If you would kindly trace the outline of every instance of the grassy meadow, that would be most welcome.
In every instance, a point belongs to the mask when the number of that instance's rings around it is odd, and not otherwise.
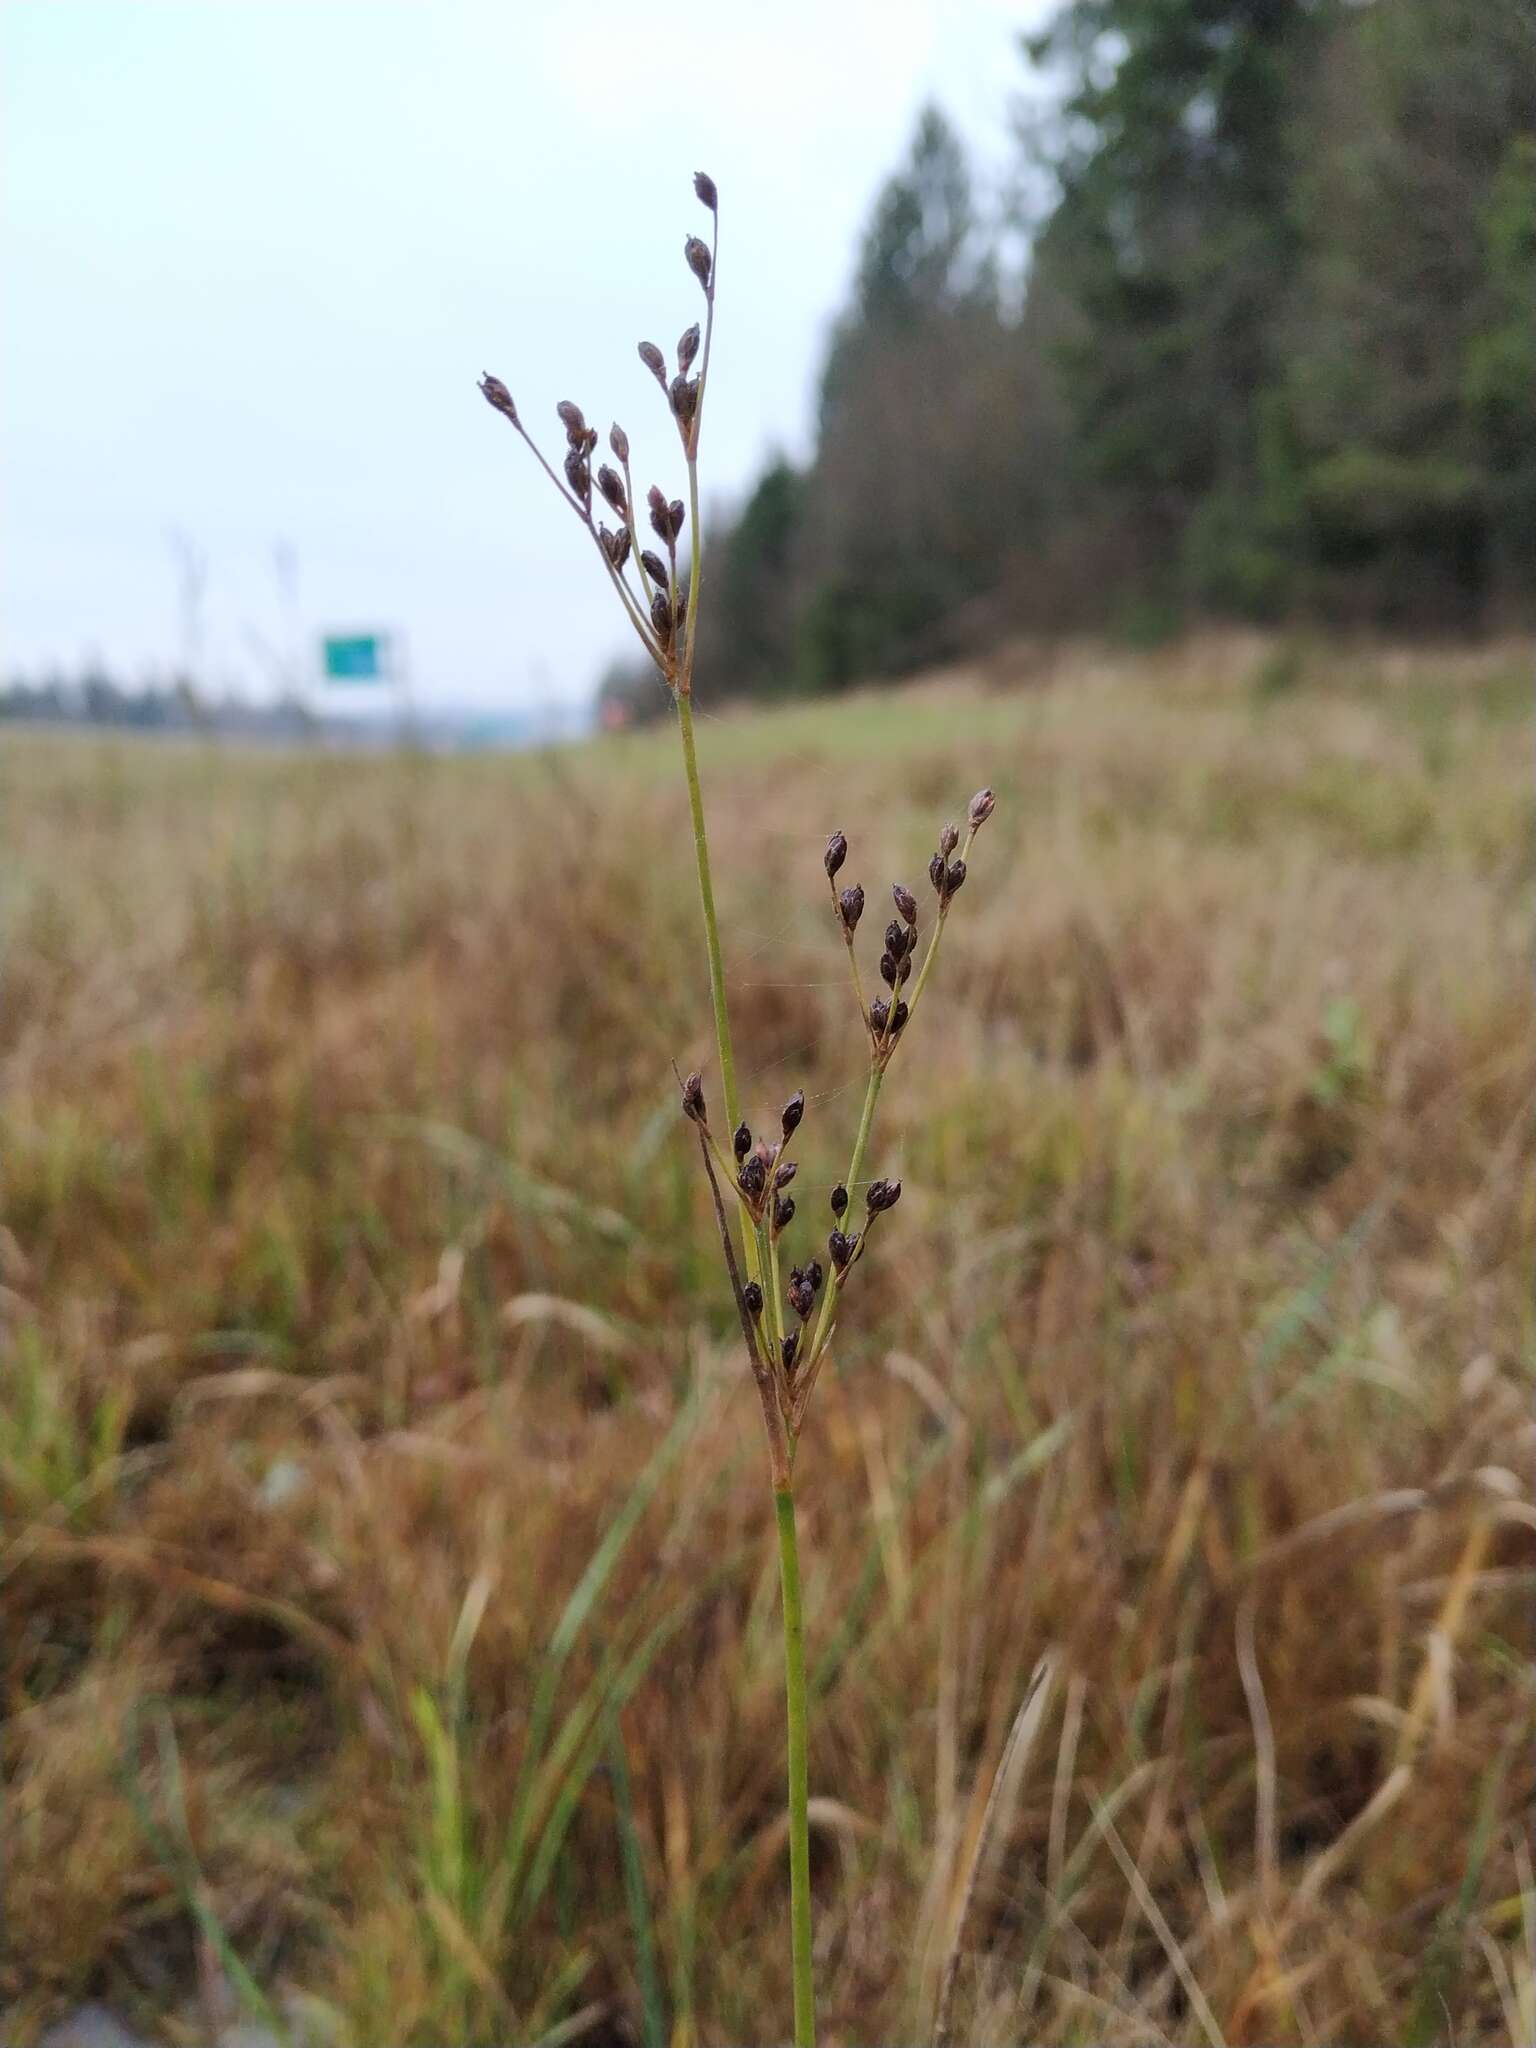
[[[935,984],[885,1090],[871,1168],[907,1190],[864,1264],[797,1468],[813,1707],[811,1786],[822,2038],[852,2047],[926,2040],[945,1958],[959,1941],[958,2038],[966,2043],[1527,2044],[1536,2036],[1536,1308],[1536,1055],[1530,941],[1536,882],[1529,649],[1407,654],[1210,640],[1152,656],[1024,650],[899,691],[700,722],[742,1088],[755,1124],[805,1087],[796,1250],[823,1238],[861,1095],[865,1058],[820,860],[836,826],[881,923],[891,878],[922,881],[937,827],[983,782],[998,790]],[[90,1998],[176,2043],[242,2016],[340,2048],[512,2043],[715,2048],[783,2039],[789,2009],[778,1581],[759,1420],[671,1067],[711,1069],[713,1041],[683,786],[668,728],[525,757],[348,759],[19,733],[0,752],[4,930],[0,1063],[0,1585],[5,1810],[0,2005],[16,2048]],[[1036,1669],[1037,1709],[998,1767]]]

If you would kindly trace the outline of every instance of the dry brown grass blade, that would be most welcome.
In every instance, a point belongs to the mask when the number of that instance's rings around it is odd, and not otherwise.
[[[183,1565],[160,1547],[141,1539],[102,1537],[72,1537],[49,1531],[36,1547],[41,1556],[62,1561],[81,1560],[99,1565],[108,1572],[121,1572],[162,1588],[181,1592],[225,1613],[262,1616],[342,1666],[356,1668],[358,1650],[347,1639],[294,1604],[274,1596],[257,1593]]]
[[[941,1975],[933,2028],[934,2048],[951,2048],[958,1979],[970,1914],[983,1873],[1007,1828],[1015,1811],[1029,1757],[1050,1709],[1059,1665],[1059,1652],[1047,1651],[1037,1663],[993,1775],[990,1792],[971,1849],[953,1918],[948,1952]]]

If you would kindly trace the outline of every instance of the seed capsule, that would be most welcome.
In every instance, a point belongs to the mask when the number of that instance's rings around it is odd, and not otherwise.
[[[671,538],[675,540],[681,532],[686,517],[686,509],[682,499],[671,501],[670,510],[670,530]]]
[[[776,1170],[774,1177],[774,1186],[776,1190],[783,1189],[793,1180],[799,1169],[799,1161],[790,1160],[783,1163]]]
[[[945,894],[947,898],[952,898],[964,884],[967,873],[966,863],[962,860],[957,860],[949,864],[946,875],[946,883]]]
[[[833,1187],[830,1197],[830,1206],[835,1216],[841,1217],[847,1209],[848,1203],[848,1192],[846,1186],[840,1183]]]
[[[652,529],[664,543],[670,539],[670,516],[667,501],[659,487],[653,484],[647,491],[647,503]]]
[[[953,823],[946,823],[941,832],[939,843],[941,853],[946,857],[953,852],[959,841],[959,831]]]
[[[606,501],[622,517],[626,513],[627,503],[621,478],[611,466],[605,464],[599,467],[596,476],[597,485]]]
[[[504,415],[515,425],[520,425],[515,405],[508,387],[498,378],[485,372],[480,379],[479,388],[489,404]]]
[[[848,842],[844,832],[836,831],[828,838],[824,858],[824,866],[829,879],[834,878],[844,864],[848,850]]]
[[[682,425],[687,425],[693,419],[697,406],[698,382],[679,374],[672,382],[669,388],[669,402],[674,415]]]
[[[556,412],[566,430],[570,445],[574,448],[584,447],[587,431],[587,426],[581,408],[571,401],[563,400],[557,404]]]
[[[896,984],[898,964],[891,952],[883,952],[879,964],[879,970],[882,978],[888,986],[894,988]]]
[[[803,1118],[805,1106],[805,1098],[803,1090],[797,1090],[785,1104],[781,1114],[781,1124],[783,1136],[786,1141],[799,1126]]]
[[[571,447],[567,452],[564,461],[565,476],[573,494],[584,508],[590,509],[591,497],[591,474],[584,454],[579,447]]]
[[[743,1289],[743,1295],[749,1315],[755,1320],[761,1315],[764,1304],[764,1295],[760,1284],[754,1280],[747,1282]]]
[[[890,1016],[890,1005],[884,998],[877,998],[871,1002],[869,1014],[871,1027],[877,1035],[883,1035]]]
[[[820,1291],[824,1276],[824,1270],[819,1261],[813,1260],[810,1266],[806,1269],[805,1276],[810,1285],[813,1296]]]
[[[733,1136],[733,1147],[735,1156],[738,1161],[744,1159],[751,1148],[752,1140],[750,1129],[744,1121],[738,1125]]]
[[[666,381],[666,368],[665,359],[660,349],[654,344],[648,341],[643,341],[637,345],[640,358],[665,389]]]
[[[903,1184],[898,1180],[877,1179],[870,1184],[866,1198],[868,1210],[873,1215],[893,1208],[900,1199]]]
[[[911,935],[908,929],[893,920],[888,924],[885,934],[885,950],[896,959],[903,957],[908,950],[911,943]]]
[[[908,1020],[909,1012],[909,1005],[904,1000],[897,1002],[891,1016],[891,1032],[893,1036],[900,1032]]]
[[[968,820],[973,829],[979,828],[992,814],[995,807],[995,799],[993,791],[989,788],[978,791],[972,798],[968,810]]]
[[[701,336],[699,324],[694,322],[679,339],[677,346],[677,358],[679,371],[685,373],[689,370],[698,352]]]
[[[856,884],[841,891],[839,898],[839,910],[845,933],[851,937],[862,915],[864,904],[864,893],[861,885]]]
[[[696,172],[693,179],[695,193],[699,200],[713,213],[717,211],[718,195],[715,183],[709,175],[703,172]]]
[[[751,1201],[756,1202],[766,1190],[767,1168],[761,1158],[754,1154],[746,1159],[742,1166],[739,1178],[740,1191]]]
[[[851,1250],[850,1239],[840,1230],[833,1230],[828,1236],[828,1246],[829,1256],[836,1271],[840,1272],[846,1267]]]
[[[773,1225],[775,1232],[782,1232],[794,1218],[796,1206],[792,1196],[780,1196],[775,1199],[773,1214]]]
[[[682,1105],[684,1113],[689,1119],[701,1124],[707,1121],[705,1100],[701,1075],[692,1071],[682,1085]]]
[[[670,640],[673,626],[672,608],[664,591],[658,589],[653,596],[650,611],[651,621],[656,634],[663,644]]]
[[[643,550],[640,557],[641,562],[651,580],[664,587],[669,582],[669,573],[666,565],[653,550]]]
[[[694,236],[686,238],[684,253],[688,266],[707,292],[709,286],[712,264],[709,248],[702,240]]]
[[[916,900],[911,891],[903,884],[898,882],[892,885],[892,895],[900,915],[909,927],[916,927],[918,908]]]
[[[605,526],[600,529],[601,541],[609,560],[615,569],[622,569],[629,558],[631,547],[630,535],[627,526],[611,533]]]
[[[628,463],[630,447],[627,433],[617,422],[610,426],[609,442],[610,450],[621,463]]]
[[[928,871],[931,883],[936,892],[943,895],[946,866],[944,855],[937,852],[931,858]]]
[[[782,1341],[781,1353],[786,1374],[792,1376],[795,1369],[800,1334],[799,1330],[791,1330]]]
[[[788,1298],[790,1306],[802,1321],[808,1318],[814,1306],[814,1292],[807,1278],[798,1272],[792,1277],[788,1290]]]

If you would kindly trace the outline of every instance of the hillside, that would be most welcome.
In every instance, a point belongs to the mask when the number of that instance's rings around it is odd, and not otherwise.
[[[754,1120],[805,1087],[800,1206],[809,1246],[850,1140],[861,1076],[856,1022],[819,858],[836,826],[873,901],[923,873],[937,826],[982,782],[999,792],[928,1003],[887,1089],[876,1168],[905,1184],[798,1468],[814,1710],[810,1777],[826,2041],[922,2039],[1002,1748],[1037,1659],[1054,1675],[1039,1738],[995,1810],[962,1943],[962,2040],[1515,2043],[1536,2025],[1536,1888],[1526,1827],[1536,1787],[1532,923],[1536,859],[1529,648],[1439,656],[1226,639],[1147,656],[1023,650],[898,691],[700,721],[738,1053]],[[672,1069],[708,1068],[712,1041],[681,776],[665,728],[520,757],[348,758],[17,733],[0,753],[8,855],[0,1081],[0,1527],[7,1903],[0,2000],[16,2048],[90,1997],[181,2040],[263,1999],[356,2048],[452,2042],[755,2043],[785,2005],[777,1586],[757,1427]]]

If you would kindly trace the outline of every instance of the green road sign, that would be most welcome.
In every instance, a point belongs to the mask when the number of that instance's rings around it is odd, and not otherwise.
[[[385,675],[387,642],[383,635],[326,636],[322,642],[324,675],[327,681],[333,683],[371,683],[383,680]]]

